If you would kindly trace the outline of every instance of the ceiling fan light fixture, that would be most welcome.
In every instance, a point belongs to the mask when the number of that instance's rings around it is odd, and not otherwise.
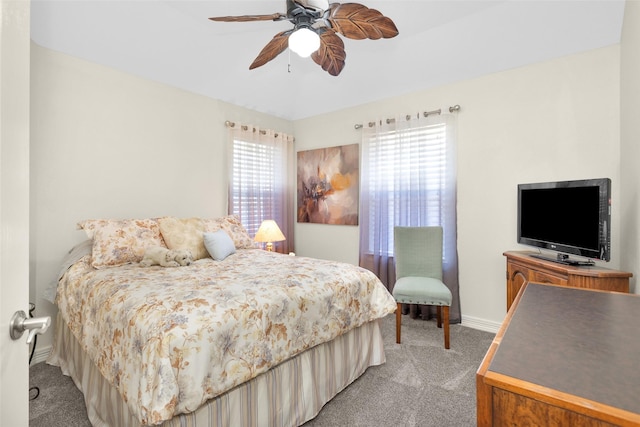
[[[320,48],[320,37],[316,32],[306,27],[302,27],[295,30],[288,38],[288,45],[290,49],[301,57],[305,58],[310,56],[314,52]]]

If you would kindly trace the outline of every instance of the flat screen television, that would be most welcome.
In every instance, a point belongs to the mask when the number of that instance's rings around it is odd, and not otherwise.
[[[555,258],[540,254],[539,257],[567,264],[580,265],[593,265],[593,259],[610,261],[611,181],[607,178],[522,184],[518,184],[518,206],[517,235],[518,243],[559,252]],[[588,260],[580,260],[570,259],[569,254],[589,258]]]

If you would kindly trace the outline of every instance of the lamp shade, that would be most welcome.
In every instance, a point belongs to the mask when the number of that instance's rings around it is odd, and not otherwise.
[[[288,38],[288,44],[289,48],[300,56],[304,58],[308,57],[320,47],[320,37],[316,32],[306,27],[302,27],[294,31]]]
[[[285,236],[283,234],[274,220],[264,220],[258,230],[254,238],[254,241],[259,242],[267,242],[267,250],[270,250],[272,242],[276,242],[286,240]]]

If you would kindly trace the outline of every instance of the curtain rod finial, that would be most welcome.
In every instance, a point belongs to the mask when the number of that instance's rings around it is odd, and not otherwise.
[[[455,111],[459,111],[461,107],[459,107],[461,106],[457,104],[451,107],[449,107],[450,114],[451,113]]]

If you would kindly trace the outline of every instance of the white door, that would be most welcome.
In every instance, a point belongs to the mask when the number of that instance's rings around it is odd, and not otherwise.
[[[9,332],[9,324],[14,312],[21,310],[28,314],[29,284],[29,87],[29,31],[30,9],[29,0],[2,0],[0,4],[0,427],[20,427],[28,425],[28,347],[26,343],[26,332],[19,340],[11,340]]]

